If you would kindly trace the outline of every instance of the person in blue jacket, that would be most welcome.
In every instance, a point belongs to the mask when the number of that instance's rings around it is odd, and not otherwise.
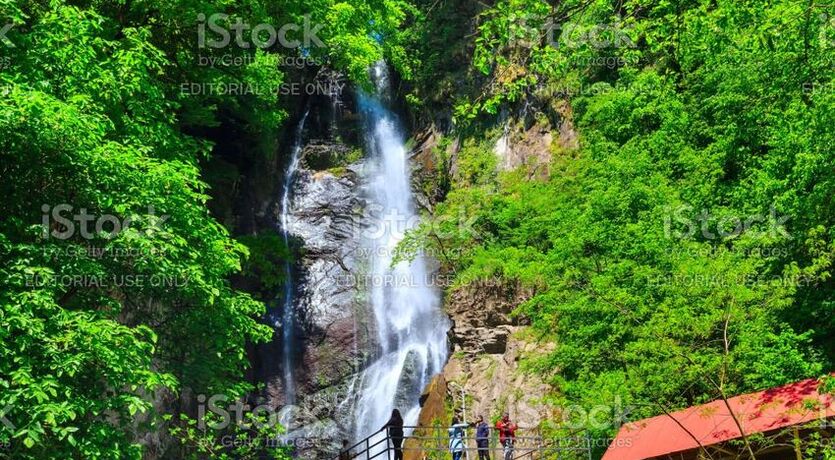
[[[449,437],[449,449],[452,455],[452,460],[461,460],[465,446],[464,440],[465,430],[470,424],[465,423],[460,423],[456,415],[452,420],[452,426],[448,429]]]
[[[489,449],[489,426],[484,420],[483,416],[479,415],[476,422],[476,442],[479,460],[490,460]]]

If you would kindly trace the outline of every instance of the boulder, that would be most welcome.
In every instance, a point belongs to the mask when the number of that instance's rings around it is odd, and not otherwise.
[[[418,421],[418,427],[414,431],[413,435],[438,437],[439,433],[445,435],[447,431],[439,429],[435,430],[436,426],[444,427],[450,423],[446,411],[447,383],[442,373],[433,378],[423,391],[420,398],[421,410]],[[427,447],[427,441],[436,449],[445,447],[446,444],[439,446],[437,441],[430,441],[407,438],[404,444],[404,460],[421,460],[425,452],[420,448]]]

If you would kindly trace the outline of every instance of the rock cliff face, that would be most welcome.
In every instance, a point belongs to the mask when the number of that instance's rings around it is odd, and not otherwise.
[[[305,130],[299,168],[292,187],[288,226],[296,256],[295,271],[294,311],[297,316],[297,337],[294,372],[297,388],[296,404],[286,408],[283,420],[289,431],[288,440],[316,440],[310,445],[299,445],[297,450],[303,457],[314,458],[323,451],[336,451],[339,441],[351,431],[352,417],[353,387],[369,352],[374,349],[373,337],[377,335],[370,320],[364,290],[357,282],[367,263],[367,255],[361,252],[361,236],[365,227],[366,203],[363,197],[363,161],[355,134],[357,119],[352,106],[353,96],[343,95],[344,104],[335,109],[328,99],[311,102],[309,125]],[[281,378],[277,374],[267,379],[267,398],[276,406],[283,404]]]
[[[547,351],[529,337],[526,322],[511,315],[516,306],[528,298],[529,293],[515,287],[498,284],[490,286],[469,286],[449,292],[445,308],[454,323],[450,335],[455,351],[440,374],[425,388],[417,432],[422,436],[440,437],[441,441],[433,439],[420,441],[408,440],[406,446],[414,450],[404,453],[407,460],[422,459],[425,452],[419,448],[430,446],[435,449],[445,449],[443,439],[447,432],[432,427],[447,426],[454,413],[469,423],[481,414],[488,422],[496,420],[505,410],[520,427],[519,436],[528,436],[544,420],[554,420],[560,415],[543,399],[554,389],[538,377],[520,370],[520,362],[524,357]]]
[[[452,341],[456,346],[456,350],[469,355],[482,354],[502,354],[506,352],[509,339],[513,331],[517,330],[523,321],[511,316],[512,310],[529,296],[517,288],[494,282],[468,286],[450,292],[447,298],[446,310],[453,322]]]
[[[470,286],[453,291],[448,297],[446,309],[455,325],[451,333],[455,351],[444,369],[444,376],[447,381],[454,382],[462,388],[467,398],[467,417],[482,415],[487,419],[494,419],[507,410],[520,427],[535,427],[542,420],[552,415],[541,400],[551,389],[537,376],[520,371],[520,360],[527,355],[542,351],[542,345],[533,343],[527,336],[527,327],[523,318],[514,317],[510,314],[518,305],[529,297],[530,293],[518,287],[497,284],[485,286]]]
[[[529,178],[546,178],[550,173],[550,162],[554,152],[568,151],[578,148],[578,137],[573,125],[573,116],[570,105],[565,101],[553,100],[535,116],[516,118],[508,118],[504,121],[502,134],[496,142],[494,151],[498,158],[498,169],[507,171],[525,167]]]
[[[215,193],[216,212],[236,233],[246,235],[276,235],[280,229],[280,203],[288,155],[295,140],[294,131],[306,110],[309,114],[301,134],[303,147],[292,187],[288,221],[290,251],[293,257],[294,310],[297,320],[293,357],[297,398],[293,405],[286,404],[282,373],[282,333],[277,323],[273,342],[252,348],[251,359],[253,363],[252,382],[265,385],[263,392],[253,398],[278,410],[282,424],[288,429],[285,441],[294,443],[301,457],[316,458],[324,451],[332,452],[351,429],[354,392],[352,388],[370,353],[375,351],[373,322],[369,315],[363,287],[356,282],[366,268],[368,255],[360,250],[360,239],[365,225],[366,203],[363,197],[363,161],[358,133],[359,129],[353,94],[349,85],[336,99],[330,95],[313,95],[299,100],[286,123],[274,157],[253,157],[251,163],[236,166],[237,170],[219,164],[223,159],[214,159],[219,178],[213,183],[227,186],[224,193]],[[281,289],[266,290],[257,281],[248,278],[235,281],[266,302],[273,319],[281,308]]]
[[[368,325],[362,321],[363,306],[357,302],[362,294],[357,288],[354,279],[363,261],[358,251],[364,204],[359,194],[360,178],[358,174],[359,164],[347,166],[342,172],[302,170],[298,177],[294,198],[291,227],[294,235],[304,243],[299,266],[302,275],[295,308],[302,313],[306,346],[301,368],[303,381],[307,387],[312,388],[335,383],[354,370],[361,359],[360,350],[367,350]]]
[[[302,241],[303,245],[297,266],[299,285],[295,298],[295,309],[300,318],[299,354],[295,368],[295,375],[298,392],[297,402],[286,424],[291,433],[289,438],[297,441],[316,440],[310,445],[299,445],[299,453],[306,458],[316,458],[319,449],[332,450],[350,428],[352,396],[351,385],[364,359],[363,352],[371,346],[368,342],[369,333],[361,300],[351,279],[361,263],[356,254],[356,226],[361,225],[362,205],[357,189],[359,180],[356,171],[359,165],[352,165],[339,175],[325,171],[301,171],[297,180],[291,228],[295,237]]]
[[[329,97],[309,101],[310,117],[304,133],[304,146],[292,191],[289,225],[295,261],[297,286],[294,296],[299,326],[295,372],[298,397],[295,405],[284,409],[283,420],[290,430],[289,439],[315,439],[315,446],[299,446],[299,452],[310,458],[336,450],[341,439],[349,437],[355,420],[353,411],[361,372],[377,351],[376,336],[366,287],[361,282],[373,255],[363,253],[363,230],[367,228],[369,204],[364,196],[364,162],[361,154],[360,129],[351,93],[341,96],[342,105],[337,107]],[[531,294],[518,287],[499,283],[447,290],[444,308],[454,325],[448,335],[454,351],[443,371],[424,391],[424,403],[419,422],[424,426],[439,421],[446,424],[452,412],[461,410],[460,388],[465,392],[467,418],[480,414],[491,420],[506,410],[520,426],[534,427],[543,419],[553,416],[541,399],[552,390],[542,381],[520,370],[520,362],[525,356],[542,350],[528,339],[525,319],[511,314]],[[556,115],[509,122],[496,146],[500,170],[528,167],[531,178],[547,176],[552,153],[577,145],[567,105]],[[433,151],[444,140],[442,130],[431,127],[416,131],[411,158],[416,205],[428,212],[446,193],[442,170],[455,167],[458,140],[447,142],[449,164],[438,164]],[[284,405],[280,373],[263,373],[258,377],[268,385],[264,396],[277,408]],[[261,369],[279,369],[280,349],[265,347],[258,359]],[[255,212],[278,221],[277,206]]]
[[[450,425],[450,418],[447,409],[450,402],[450,397],[443,373],[434,377],[424,391],[421,397],[421,410],[418,421],[418,426],[427,428],[418,428],[416,433],[411,434],[426,437],[436,437],[442,439],[422,440],[416,439],[415,437],[407,438],[404,443],[404,460],[422,460],[428,451],[421,450],[429,447],[442,450],[446,444],[442,438],[446,435],[443,429],[434,429],[435,426],[442,427]],[[438,457],[434,454],[433,458]]]
[[[442,381],[445,394],[445,408],[435,404],[424,405],[421,414],[421,426],[431,426],[428,421],[449,418],[451,412],[461,413],[461,389],[466,402],[466,418],[472,419],[479,414],[492,421],[507,411],[520,427],[537,427],[542,420],[554,419],[560,415],[544,399],[555,390],[539,377],[521,370],[520,363],[526,357],[549,351],[531,337],[525,318],[511,314],[517,306],[532,295],[520,287],[497,281],[447,290],[444,308],[454,324],[449,334],[454,350],[440,377],[425,390],[426,394],[436,394]],[[500,125],[502,129],[494,147],[498,169],[504,171],[522,168],[532,180],[548,178],[553,156],[569,153],[578,147],[578,138],[573,125],[571,108],[566,101],[550,100],[540,102],[541,108],[531,113],[505,114]],[[432,204],[443,197],[448,186],[438,172],[439,166],[454,173],[460,140],[445,143],[450,164],[438,165],[435,151],[442,143],[443,134],[431,124],[416,136],[415,163],[419,171],[415,188],[422,193],[425,208],[431,210]]]

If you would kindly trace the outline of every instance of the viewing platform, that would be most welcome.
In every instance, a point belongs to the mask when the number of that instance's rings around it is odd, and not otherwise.
[[[519,427],[517,430],[510,459],[592,459],[592,440],[585,437],[552,438],[543,436],[540,429]],[[404,460],[443,459],[450,458],[450,447],[449,426],[403,426],[405,434],[402,450]],[[394,458],[395,449],[390,441],[388,430],[380,430],[330,457],[334,460],[350,459],[365,460],[388,460]],[[498,430],[494,427],[490,427],[487,450],[492,460],[505,460],[504,447],[500,444]],[[465,433],[462,460],[478,460],[478,452],[474,428],[466,428]]]

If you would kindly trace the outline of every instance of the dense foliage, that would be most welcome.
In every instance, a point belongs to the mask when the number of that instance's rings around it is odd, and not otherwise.
[[[0,171],[3,200],[0,206],[0,389],[2,455],[18,458],[140,458],[144,444],[165,446],[166,435],[184,436],[183,449],[169,455],[183,458],[207,452],[192,442],[198,434],[176,425],[187,418],[170,417],[171,433],[150,434],[162,430],[162,413],[188,409],[189,401],[177,402],[178,394],[223,394],[236,399],[252,388],[244,379],[246,343],[268,339],[272,330],[257,323],[264,304],[230,288],[229,277],[238,271],[248,251],[207,213],[208,186],[201,178],[200,161],[212,154],[212,128],[241,132],[274,152],[276,131],[286,116],[287,97],[279,90],[287,75],[278,64],[287,57],[308,59],[363,80],[366,68],[385,53],[398,54],[394,47],[384,50],[377,39],[396,28],[407,12],[398,0],[279,2],[115,1],[47,2],[1,0],[3,35],[0,51]],[[256,47],[250,30],[260,24],[280,31],[285,24],[297,25],[279,41]],[[200,40],[224,40],[218,29],[231,33],[230,42],[210,47]],[[240,65],[206,65],[215,56],[237,61]],[[241,21],[249,26],[238,42],[233,27]],[[229,455],[258,457],[258,448],[251,452],[233,451]],[[250,263],[255,273],[266,265],[258,258]],[[216,440],[210,441],[212,456],[220,456]]]
[[[200,163],[215,154],[217,136],[245,137],[258,153],[274,154],[277,133],[299,95],[285,92],[294,75],[282,63],[289,58],[313,62],[313,71],[336,68],[362,84],[370,64],[385,56],[409,82],[407,101],[423,121],[438,121],[453,133],[438,146],[435,218],[409,235],[402,249],[435,246],[459,286],[495,278],[533,293],[516,313],[530,321],[539,340],[556,343],[554,350],[525,363],[555,384],[554,402],[610,407],[607,423],[583,425],[592,435],[611,435],[627,406],[630,417],[647,416],[702,401],[830,372],[835,358],[835,291],[831,274],[835,245],[835,129],[835,9],[815,1],[500,0],[492,2],[417,0],[208,1],[0,1],[0,192],[0,422],[0,454],[20,458],[139,458],[152,447],[177,445],[161,455],[180,458],[285,456],[285,451],[248,443],[231,449],[219,441],[220,432],[199,429],[181,395],[220,394],[237,399],[253,388],[244,380],[246,344],[268,339],[273,331],[257,323],[265,308],[259,300],[232,288],[229,278],[256,279],[269,291],[284,282],[279,262],[290,255],[277,235],[232,237],[208,212],[209,184]],[[579,133],[579,149],[554,147],[546,178],[525,168],[499,172],[495,148],[497,118],[512,132],[516,123],[569,124]],[[273,439],[278,426],[260,430],[237,426],[223,432],[252,440]],[[286,24],[299,25],[271,40],[263,24],[279,31]]]
[[[446,261],[460,285],[497,277],[534,291],[516,313],[529,319],[542,340],[556,343],[556,350],[528,362],[529,370],[549,376],[559,390],[553,403],[581,403],[585,408],[608,407],[609,423],[585,426],[595,435],[612,435],[626,408],[630,418],[653,415],[690,404],[823,374],[833,369],[835,322],[832,265],[835,254],[835,157],[831,151],[835,141],[835,27],[832,7],[815,2],[714,0],[681,2],[500,0],[478,16],[472,66],[485,77],[460,92],[456,114],[461,142],[456,167],[444,169],[451,150],[444,144],[438,150],[442,186],[450,189],[429,223],[411,235],[406,250],[426,244],[451,257]],[[580,138],[578,150],[554,147],[548,180],[531,179],[528,169],[496,173],[495,132],[483,130],[504,110],[529,124],[539,122],[557,99],[568,99],[574,112],[563,110],[558,118],[572,120]],[[460,220],[474,221],[475,234],[461,232]]]

